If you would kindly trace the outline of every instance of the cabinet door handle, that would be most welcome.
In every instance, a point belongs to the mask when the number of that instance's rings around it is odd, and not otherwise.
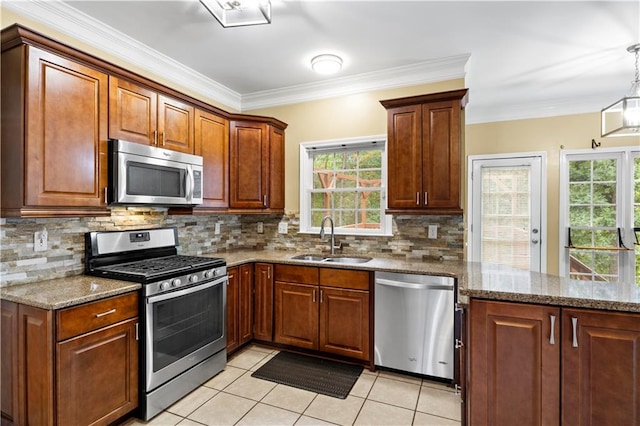
[[[264,207],[268,207],[268,194],[265,194],[263,197],[263,203]]]
[[[323,303],[323,291],[321,288],[320,293],[320,303]]]
[[[316,290],[313,290],[312,297],[312,302],[315,303],[316,301]]]
[[[108,188],[109,187],[105,186],[104,191],[104,203],[106,204],[108,201]]]
[[[155,129],[153,132],[153,136],[152,145],[157,146],[158,144],[158,133]]]
[[[550,315],[551,324],[550,337],[549,342],[551,345],[555,345],[555,326],[556,316],[554,315]]]
[[[572,324],[572,347],[578,347],[577,330],[577,324],[578,318],[574,317],[571,318]]]
[[[114,308],[110,310],[102,313],[96,314],[95,317],[98,318],[111,314],[115,313],[116,311],[116,309]]]
[[[159,132],[160,137],[159,138],[163,147],[165,146],[165,141],[164,134],[163,132]]]
[[[268,267],[267,270],[267,277],[270,281],[271,277],[271,267]]]
[[[416,194],[416,205],[419,205],[420,203],[420,196],[419,198],[420,193],[418,191]]]
[[[136,323],[135,326],[135,340],[138,341],[139,339],[139,323]]]
[[[428,193],[426,192],[424,192],[424,204],[427,205],[428,205]]]

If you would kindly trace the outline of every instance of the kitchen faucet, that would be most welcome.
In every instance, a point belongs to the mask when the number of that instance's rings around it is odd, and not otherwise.
[[[327,215],[322,219],[320,233],[320,238],[324,238],[325,232],[324,228],[325,224],[326,221],[329,220],[331,226],[330,245],[330,251],[331,255],[335,255],[335,250],[336,248],[340,249],[342,244],[338,243],[337,247],[335,244],[334,223],[333,219],[329,216]]]

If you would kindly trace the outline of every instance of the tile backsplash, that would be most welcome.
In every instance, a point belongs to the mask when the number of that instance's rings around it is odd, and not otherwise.
[[[110,217],[21,219],[15,218],[0,218],[0,286],[5,286],[82,274],[84,266],[84,233],[92,231],[119,230],[174,226],[178,228],[180,245],[179,250],[182,254],[197,255],[235,251],[244,249],[259,250],[280,250],[317,253],[329,251],[328,238],[321,239],[316,235],[298,233],[299,219],[297,215],[170,215],[163,208],[113,207]],[[463,259],[463,216],[393,216],[393,237],[369,236],[365,237],[343,236],[336,237],[343,244],[342,254],[404,257],[409,258],[441,258],[449,260]],[[46,251],[34,252],[34,233],[47,229],[48,247]],[[427,239],[428,225],[438,225],[438,239]],[[279,222],[287,222],[288,234],[277,233]],[[258,222],[263,222],[263,233],[258,233]],[[220,232],[216,233],[216,223]]]

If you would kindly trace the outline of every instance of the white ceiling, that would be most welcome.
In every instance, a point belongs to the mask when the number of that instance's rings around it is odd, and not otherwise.
[[[626,94],[634,75],[634,57],[625,48],[640,41],[640,1],[570,1],[566,2],[494,1],[346,1],[272,0],[272,24],[224,29],[197,0],[169,1],[98,1],[32,2],[3,0],[2,5],[109,52],[194,89],[238,110],[247,110],[363,91],[464,77],[471,94],[466,117],[468,123],[475,123],[598,111]],[[309,60],[318,53],[337,53],[344,59],[343,71],[335,77],[317,76],[310,70]]]

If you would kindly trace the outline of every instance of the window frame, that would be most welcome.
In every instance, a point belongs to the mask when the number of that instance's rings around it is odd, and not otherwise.
[[[338,152],[364,150],[375,143],[376,149],[381,150],[381,179],[380,194],[381,204],[380,209],[381,229],[335,228],[335,235],[368,236],[392,236],[392,216],[385,213],[387,206],[387,157],[386,153],[387,141],[386,135],[373,135],[360,137],[306,142],[301,143],[299,147],[299,185],[300,189],[299,200],[300,223],[299,228],[299,233],[319,234],[320,228],[311,226],[311,195],[313,191],[313,164],[312,153],[317,152]]]
[[[583,149],[579,150],[563,150],[560,154],[560,173],[559,234],[559,275],[563,277],[569,277],[569,250],[565,247],[568,245],[569,207],[569,164],[571,160],[582,161],[614,159],[618,161],[616,181],[616,222],[615,226],[621,228],[623,242],[627,248],[631,248],[630,252],[620,252],[618,262],[618,283],[635,285],[635,276],[633,243],[635,240],[633,234],[633,172],[634,166],[633,159],[640,156],[640,148],[632,147],[615,147],[613,148],[603,148],[596,151]]]

